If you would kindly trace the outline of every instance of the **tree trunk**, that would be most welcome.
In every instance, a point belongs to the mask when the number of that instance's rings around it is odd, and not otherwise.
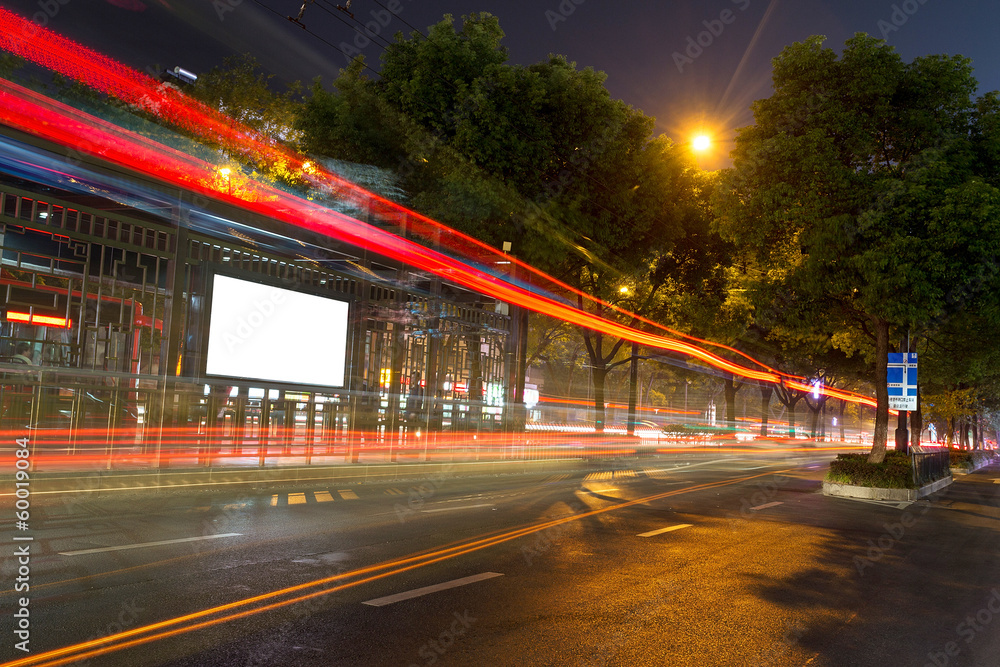
[[[638,372],[638,344],[633,342],[631,348],[630,370],[629,391],[629,398],[627,431],[628,435],[634,435],[635,431],[637,418],[636,414],[637,406]]]
[[[820,415],[824,412],[826,403],[828,399],[827,395],[819,397],[814,408],[807,394],[803,394],[808,409],[811,413],[810,428],[810,438],[815,439],[822,437],[823,430],[825,424],[820,425]]]
[[[788,420],[789,426],[788,437],[795,438],[795,406],[799,400],[803,398],[805,394],[788,389],[781,385],[777,385],[775,389],[779,402],[787,408],[788,412]]]
[[[761,396],[761,425],[760,436],[765,439],[768,435],[768,429],[769,407],[770,401],[774,390],[773,385],[769,384],[761,384],[759,388]]]
[[[820,436],[825,443],[827,435],[827,403],[825,400],[823,403],[820,418],[821,416],[820,429]]]
[[[605,383],[607,371],[602,365],[592,368],[592,380],[594,391],[595,431],[598,433],[603,433],[605,420]]]
[[[789,426],[788,434],[793,440],[796,436],[796,419],[795,408],[798,402],[802,399],[801,395],[785,404],[788,411],[788,422]]]
[[[735,435],[736,429],[736,418],[735,414],[736,408],[736,396],[738,392],[743,386],[742,382],[735,382],[733,376],[729,375],[723,381],[725,401],[726,401],[726,429],[730,431]]]
[[[844,416],[847,403],[846,401],[841,400],[839,408],[838,425],[839,423],[839,439],[842,443],[846,441],[846,429],[844,421]],[[859,414],[861,407],[859,404]]]
[[[922,408],[920,397],[920,391],[918,386],[917,395],[917,410],[910,412],[909,418],[910,420],[910,443],[911,447],[920,446],[923,427]]]
[[[880,463],[885,459],[886,451],[889,417],[888,404],[887,369],[889,346],[889,322],[874,316],[873,321],[876,332],[876,379],[875,383],[877,404],[876,415],[873,437],[872,449],[868,460],[872,463]]]

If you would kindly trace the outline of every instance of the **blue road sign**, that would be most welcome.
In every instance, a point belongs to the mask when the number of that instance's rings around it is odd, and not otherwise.
[[[888,358],[888,375],[887,379],[889,402],[889,408],[901,411],[917,411],[917,353],[889,353]]]

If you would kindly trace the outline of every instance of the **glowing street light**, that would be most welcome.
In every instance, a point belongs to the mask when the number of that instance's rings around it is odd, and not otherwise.
[[[698,135],[693,138],[692,143],[692,147],[695,151],[702,152],[707,151],[711,146],[711,138],[707,135]]]
[[[225,181],[227,185],[228,194],[231,195],[232,193],[232,186],[230,178],[231,173],[231,169],[228,167],[223,167],[218,169],[219,174]]]

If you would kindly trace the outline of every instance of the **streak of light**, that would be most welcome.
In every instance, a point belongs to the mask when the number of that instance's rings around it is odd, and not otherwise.
[[[253,130],[151,78],[0,7],[0,47],[8,51],[122,100],[158,117],[255,160],[287,164],[300,171],[305,179],[319,189],[351,202],[401,229],[443,245],[475,261],[512,262],[522,270],[522,275],[531,275],[548,285],[554,286],[670,334],[729,351],[778,376],[797,379],[801,377],[780,372],[730,346],[685,334],[592,296],[478,240],[357,186],[324,169],[273,140],[263,138]]]
[[[512,284],[465,263],[261,183],[247,182],[255,201],[247,201],[214,187],[215,167],[8,82],[3,82],[1,99],[4,103],[0,119],[12,127],[184,188],[193,188],[210,194],[215,199],[367,249],[427,271],[445,279],[512,304],[629,341],[690,356],[732,375],[768,383],[782,383],[809,391],[811,387],[753,360],[768,371],[748,369],[689,343],[641,331],[602,318]],[[249,145],[269,156],[277,152],[301,168],[302,160],[274,142],[264,142],[220,115],[143,75],[45,30],[44,40],[37,36],[42,29],[0,8],[0,25],[8,29],[0,34],[1,47],[58,71],[62,71],[185,127],[202,127],[238,145]],[[412,227],[415,220],[438,231],[456,232],[338,178],[336,186],[363,197],[376,213],[385,210]],[[840,399],[876,406],[873,399],[836,390],[823,392]],[[494,253],[499,252],[477,241],[473,244]],[[523,268],[544,276],[526,264]],[[747,354],[728,348],[748,359]]]
[[[262,594],[106,636],[4,663],[2,667],[55,667],[232,621],[322,596],[485,549],[563,524],[657,500],[693,492],[729,486],[762,477],[791,472],[792,468],[713,482],[704,483],[664,492],[565,517],[532,524],[490,537],[477,537],[463,543],[418,555],[412,555]],[[303,593],[310,589],[347,580],[353,580],[321,590]],[[262,606],[234,612],[234,610],[257,603],[267,603]],[[286,599],[278,599],[290,595],[296,596]]]

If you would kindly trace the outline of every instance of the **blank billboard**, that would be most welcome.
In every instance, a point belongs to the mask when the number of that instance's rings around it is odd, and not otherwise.
[[[206,375],[237,377],[287,383],[340,387],[344,385],[347,344],[348,310],[347,302],[215,274],[213,281],[206,366]]]

